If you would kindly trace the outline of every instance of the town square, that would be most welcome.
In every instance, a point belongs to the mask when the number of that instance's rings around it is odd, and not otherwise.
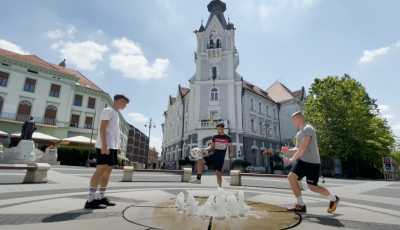
[[[165,229],[175,230],[204,229],[300,229],[400,229],[400,114],[400,109],[395,95],[399,88],[400,33],[397,28],[399,1],[261,0],[212,0],[198,1],[176,0],[116,1],[59,1],[40,0],[21,2],[6,1],[0,9],[4,29],[0,36],[0,229]]]

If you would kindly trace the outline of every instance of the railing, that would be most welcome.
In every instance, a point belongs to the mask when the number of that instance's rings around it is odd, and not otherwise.
[[[0,115],[0,119],[9,120],[19,121],[23,122],[28,121],[31,116],[30,115],[26,115],[14,113],[5,112],[1,112]],[[42,117],[32,116],[36,124],[43,124],[56,126],[56,122],[58,122],[54,119],[53,119]]]
[[[229,128],[228,125],[228,120],[213,120],[213,124],[211,126],[210,124],[210,120],[200,120],[202,121],[198,121],[198,129],[209,129],[216,128],[216,125],[222,123],[224,124],[225,128]]]

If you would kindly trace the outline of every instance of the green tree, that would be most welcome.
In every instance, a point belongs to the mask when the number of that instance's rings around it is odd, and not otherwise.
[[[391,155],[393,158],[394,159],[400,164],[400,140],[398,137],[396,141],[397,142],[395,142],[393,150]]]
[[[393,146],[394,140],[394,136],[385,119],[379,117],[379,111],[374,99],[370,98],[364,87],[349,75],[345,74],[342,78],[330,76],[324,79],[315,79],[309,91],[310,96],[308,101],[305,105],[305,114],[307,121],[313,125],[316,130],[321,156],[332,157],[338,154],[345,159],[347,158],[360,159],[368,161],[381,161],[381,157],[389,155]]]

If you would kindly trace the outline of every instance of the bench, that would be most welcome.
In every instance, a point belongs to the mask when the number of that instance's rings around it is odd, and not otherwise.
[[[26,173],[23,183],[46,183],[48,182],[47,177],[47,173],[50,169],[50,165],[46,163],[30,163],[26,166],[0,166],[0,170],[27,170]]]
[[[287,175],[268,174],[264,174],[248,173],[241,173],[240,170],[231,170],[230,173],[231,178],[230,183],[231,186],[241,186],[241,177],[245,176],[250,177],[261,177],[278,178],[287,178]],[[298,183],[301,190],[303,190],[302,180],[301,179]]]
[[[181,170],[174,170],[146,169],[134,169],[134,167],[132,166],[125,166],[124,169],[123,177],[122,182],[132,182],[133,174],[133,172],[145,172],[150,173],[154,172],[173,173],[182,173],[181,182],[189,182],[191,178],[192,170],[191,168],[185,168]]]

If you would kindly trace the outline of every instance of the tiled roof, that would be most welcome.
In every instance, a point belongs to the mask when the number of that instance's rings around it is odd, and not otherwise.
[[[176,102],[176,98],[174,97],[172,97],[171,100],[172,100],[172,104]]]
[[[247,90],[251,91],[273,102],[276,102],[267,92],[256,86],[244,80],[243,81],[243,87]]]
[[[301,89],[293,92],[292,91],[292,95],[297,98],[301,100],[302,94],[302,90]]]
[[[184,97],[188,92],[190,92],[190,89],[189,88],[181,87],[181,91]]]
[[[91,89],[98,91],[105,92],[102,90],[79,72],[74,70],[57,65],[47,62],[34,55],[23,55],[9,51],[0,48],[0,55],[8,56],[14,58],[19,59],[23,61],[30,62],[34,64],[43,66],[51,69],[69,74],[73,74],[81,80],[78,81],[81,87],[86,87],[86,85],[89,85]]]

